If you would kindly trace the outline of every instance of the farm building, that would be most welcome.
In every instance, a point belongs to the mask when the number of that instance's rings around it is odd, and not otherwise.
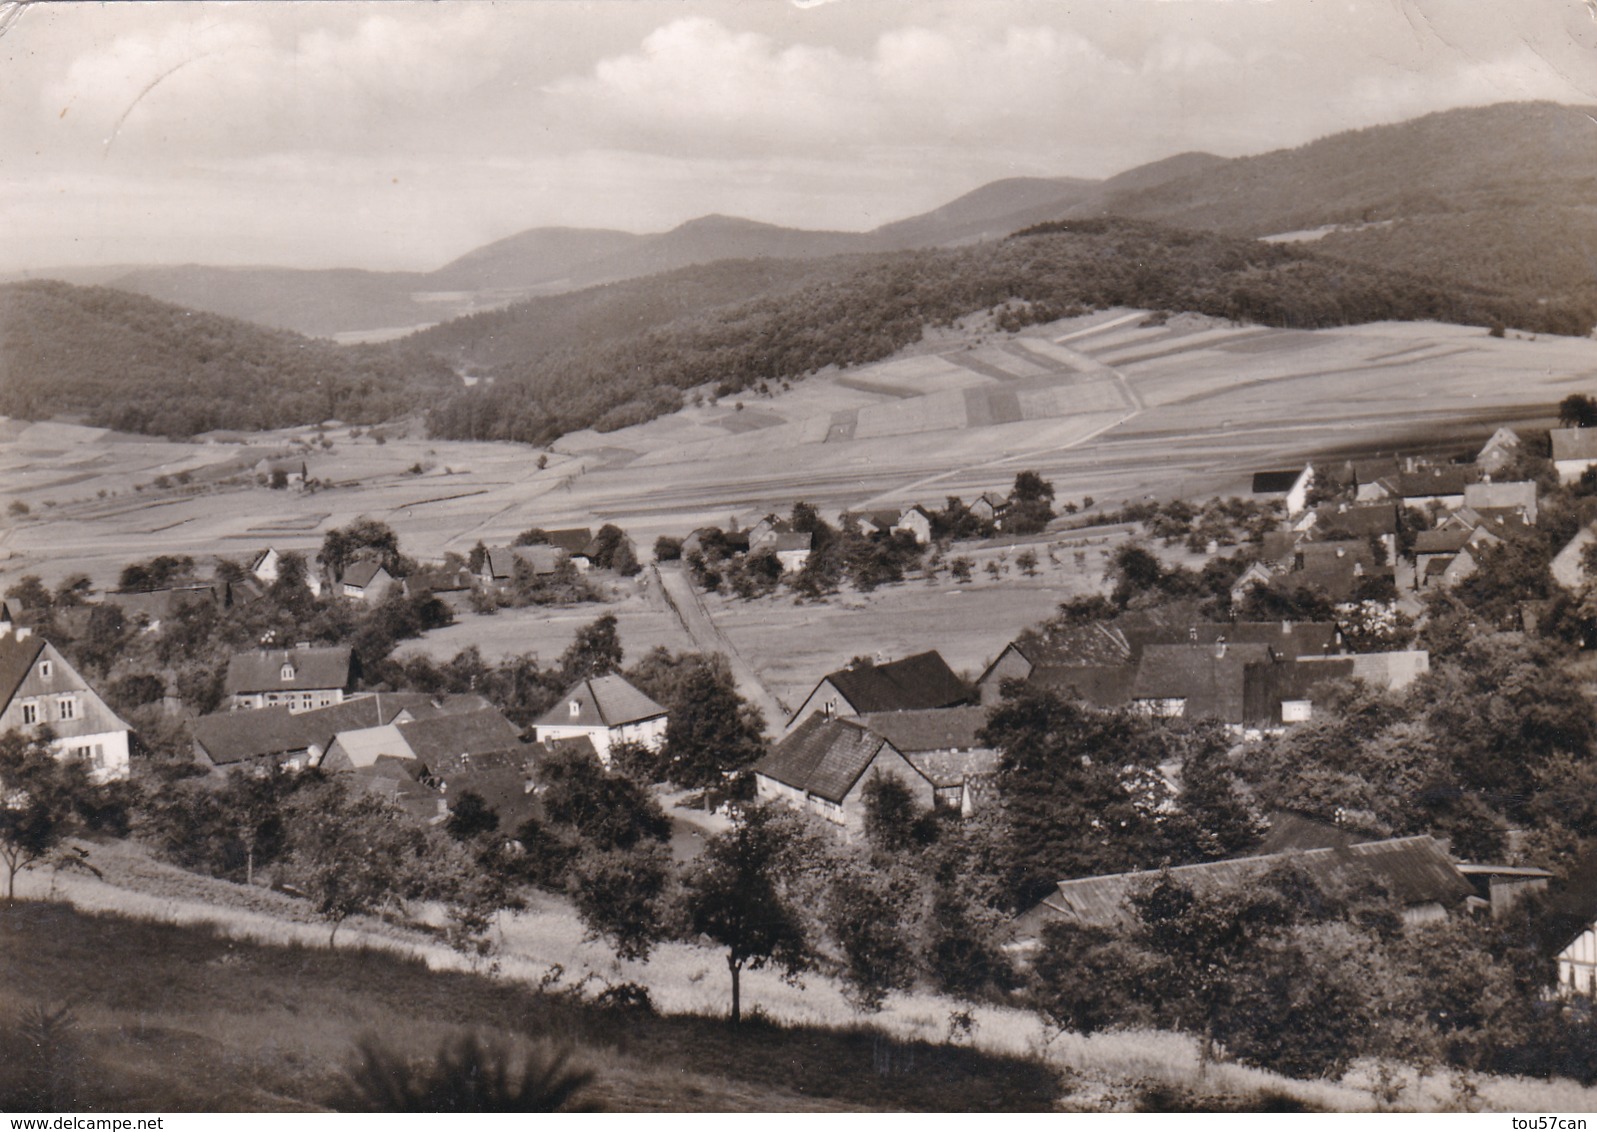
[[[1553,462],[1561,483],[1569,484],[1579,480],[1587,470],[1597,465],[1597,429],[1555,429],[1550,431]]]
[[[1231,859],[1172,868],[1060,881],[1055,891],[1014,921],[1013,932],[1017,946],[1034,945],[1046,923],[1061,922],[1101,928],[1123,927],[1134,914],[1130,896],[1166,876],[1204,892],[1223,891],[1257,879],[1279,865],[1296,865],[1320,881],[1335,885],[1349,881],[1373,880],[1385,889],[1401,910],[1405,924],[1423,923],[1445,917],[1450,910],[1463,906],[1474,890],[1439,843],[1428,835]]]
[[[101,782],[128,777],[130,729],[49,642],[14,624],[7,606],[0,602],[0,732],[34,733],[47,726],[54,736],[51,746],[58,756],[86,762],[92,778]]]
[[[1002,684],[1014,680],[1028,682],[1040,668],[1109,668],[1129,664],[1133,657],[1133,649],[1123,632],[1106,623],[1096,622],[1045,635],[1029,634],[1013,641],[1002,650],[977,680],[981,703],[990,704],[1000,701]]]
[[[248,571],[261,581],[269,585],[278,580],[282,556],[274,547],[267,547],[261,551],[251,560]]]
[[[876,712],[920,710],[951,707],[971,702],[974,698],[973,690],[951,670],[938,652],[932,650],[887,663],[863,663],[827,674],[820,680],[789,721],[788,729],[792,730],[813,714],[834,717],[855,716]]]
[[[851,522],[855,522],[863,533],[868,535],[874,533],[890,534],[900,521],[901,513],[896,509],[880,509],[861,511],[845,511],[839,515],[839,524],[845,526]]]
[[[475,589],[477,579],[467,567],[441,565],[422,568],[406,577],[402,582],[403,590],[410,597],[425,591],[442,601],[458,614],[469,607],[470,598]]]
[[[813,534],[806,532],[787,532],[775,534],[763,544],[773,552],[783,568],[784,572],[790,573],[803,570],[811,556],[813,544]]]
[[[258,477],[262,477],[271,483],[281,476],[281,483],[291,487],[303,487],[308,477],[308,469],[303,457],[280,457],[278,458],[264,458],[256,463],[253,469]]]
[[[333,706],[296,712],[278,704],[246,713],[225,711],[201,717],[193,722],[194,760],[214,772],[253,771],[274,765],[292,769],[318,766],[337,735],[435,715],[468,713],[488,707],[487,701],[473,694],[432,696],[418,692],[359,694]]]
[[[522,733],[495,708],[488,706],[467,711],[430,713],[421,718],[401,718],[383,725],[339,731],[328,746],[320,765],[326,771],[352,771],[370,767],[382,756],[413,760],[430,772],[437,766],[452,762],[461,765],[489,753],[520,750]]]
[[[928,810],[936,805],[936,788],[933,782],[887,740],[858,721],[812,715],[777,743],[753,768],[758,797],[763,801],[777,801],[818,814],[843,827],[850,835],[864,832],[864,787],[873,777],[893,777],[908,789],[919,809]]]
[[[1469,485],[1480,482],[1483,473],[1472,465],[1433,465],[1426,467],[1414,467],[1380,479],[1377,486],[1386,498],[1397,501],[1403,506],[1423,509],[1433,504],[1448,509],[1454,509],[1464,505],[1466,491]]]
[[[1253,496],[1280,500],[1284,504],[1288,517],[1296,516],[1306,510],[1309,493],[1315,480],[1315,469],[1307,463],[1302,469],[1293,470],[1256,472],[1252,477],[1251,490]]]
[[[196,584],[142,592],[115,592],[104,594],[101,604],[118,608],[129,622],[140,626],[146,631],[155,631],[166,621],[183,610],[196,606],[219,603],[218,589],[212,584]]]
[[[989,780],[996,771],[1001,753],[983,743],[979,737],[991,710],[979,704],[940,709],[875,713],[860,716],[858,722],[886,740],[934,785],[936,807],[969,815],[978,807]]]
[[[544,532],[548,546],[561,550],[579,571],[586,571],[591,567],[594,550],[594,536],[591,528],[549,530]]]
[[[1566,545],[1554,557],[1551,563],[1551,572],[1555,580],[1566,589],[1578,590],[1586,583],[1588,576],[1585,559],[1587,549],[1597,542],[1597,526],[1590,525],[1580,528]]]
[[[931,541],[932,521],[930,513],[923,507],[917,504],[906,510],[891,529],[892,533],[906,532],[912,535],[918,544],[925,545]]]
[[[1422,569],[1416,569],[1416,588],[1421,591],[1450,588],[1477,572],[1478,565],[1473,555],[1466,548],[1453,555],[1432,556]]]
[[[633,743],[658,752],[663,745],[668,721],[666,709],[651,699],[620,675],[613,674],[584,680],[569,689],[556,705],[535,723],[535,738],[542,743],[564,739],[586,737],[591,741],[602,764],[609,766],[611,750],[616,744]]]
[[[1536,482],[1527,481],[1492,482],[1489,478],[1465,485],[1463,506],[1478,512],[1504,512],[1517,513],[1522,516],[1526,524],[1535,526],[1538,515],[1538,494]]]
[[[350,564],[339,579],[338,591],[341,597],[373,604],[382,601],[395,586],[397,582],[380,563],[372,559],[361,559]]]
[[[311,647],[303,646],[291,649],[270,649],[234,655],[230,661],[223,690],[230,697],[233,710],[252,709],[281,705],[293,711],[303,711],[341,703],[352,686],[354,677],[352,651],[348,646]]]
[[[1402,650],[1393,652],[1347,654],[1343,656],[1322,658],[1307,656],[1299,658],[1300,667],[1337,661],[1351,662],[1351,678],[1361,680],[1373,687],[1390,691],[1400,691],[1430,670],[1429,653],[1425,650]]]
[[[1009,499],[994,492],[985,492],[970,504],[969,510],[972,515],[985,522],[992,522],[1000,525],[1010,506]]]
[[[546,577],[556,574],[567,561],[569,556],[562,548],[546,545],[490,548],[486,550],[477,577],[482,586],[507,587],[514,579],[518,567],[530,571],[534,577]]]
[[[1516,462],[1521,450],[1521,438],[1512,428],[1500,427],[1492,435],[1483,446],[1476,458],[1476,463],[1487,475],[1495,475]]]

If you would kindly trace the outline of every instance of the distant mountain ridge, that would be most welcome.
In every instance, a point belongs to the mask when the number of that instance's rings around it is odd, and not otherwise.
[[[1546,103],[1513,103],[1445,111],[1406,122],[1339,133],[1292,149],[1234,159],[1188,152],[1131,169],[1101,181],[1033,176],[991,182],[928,212],[860,233],[800,230],[724,216],[705,216],[663,233],[643,235],[608,229],[536,228],[482,246],[431,272],[298,271],[279,268],[161,267],[110,275],[103,269],[74,269],[72,281],[103,283],[190,307],[313,335],[430,325],[534,296],[574,291],[725,259],[818,259],[840,254],[959,246],[995,239],[1044,222],[1117,216],[1252,238],[1339,226],[1319,239],[1316,252],[1380,268],[1515,288],[1535,285],[1547,299],[1597,287],[1597,133],[1587,109]]]

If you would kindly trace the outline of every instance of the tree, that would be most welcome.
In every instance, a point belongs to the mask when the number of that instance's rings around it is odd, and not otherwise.
[[[424,880],[425,837],[420,829],[409,825],[391,804],[374,794],[350,795],[340,783],[328,782],[297,794],[288,812],[289,845],[288,878],[311,901],[318,916],[330,924],[329,947],[334,946],[339,926],[352,915],[372,913],[422,889]]]
[[[1597,401],[1590,396],[1582,394],[1570,394],[1559,403],[1558,418],[1562,428],[1588,428],[1597,426]]]
[[[856,861],[837,872],[830,886],[826,906],[826,925],[842,953],[845,994],[859,1011],[870,1014],[880,1010],[889,992],[911,987],[916,971],[913,917],[920,890],[916,876],[904,868],[878,869]]]
[[[491,833],[499,829],[500,817],[476,791],[465,790],[455,799],[445,825],[445,831],[458,841],[470,841],[483,834]]]
[[[1031,549],[1027,549],[1016,556],[1016,565],[1026,577],[1035,577],[1038,572],[1038,557],[1035,551]]]
[[[731,1022],[737,1026],[741,1017],[741,973],[774,964],[791,980],[810,964],[810,943],[805,914],[792,886],[795,858],[802,850],[790,824],[770,806],[745,808],[735,819],[731,830],[712,836],[686,878],[686,912],[691,931],[726,949],[726,961],[731,979]]]
[[[30,574],[24,576],[6,590],[4,595],[6,599],[13,601],[26,610],[49,610],[53,604],[52,593],[43,585],[39,576]]]
[[[619,638],[616,615],[604,614],[593,622],[579,629],[574,640],[563,653],[559,662],[564,680],[569,684],[619,671],[624,653]]]
[[[385,523],[362,515],[345,527],[329,530],[325,536],[320,553],[321,562],[334,579],[341,577],[347,565],[363,554],[375,557],[389,574],[397,577],[403,574],[397,534]]]
[[[578,912],[592,936],[608,939],[620,960],[646,960],[655,944],[665,935],[669,921],[669,893],[674,871],[669,847],[660,842],[646,842],[632,848],[583,853],[577,861],[570,891]]]
[[[1019,503],[1047,500],[1051,501],[1056,497],[1052,483],[1043,479],[1036,471],[1025,470],[1017,473],[1010,497],[1012,501]]]
[[[861,794],[864,810],[864,829],[867,840],[878,851],[889,854],[900,852],[924,841],[924,815],[916,807],[913,794],[898,777],[876,773],[867,780]]]
[[[971,581],[974,563],[968,556],[957,556],[949,562],[950,575],[960,584],[967,584]]]
[[[92,790],[85,763],[58,759],[50,748],[50,736],[42,734],[31,737],[12,731],[0,736],[0,859],[7,871],[7,903],[14,902],[16,876],[52,855],[73,828],[78,802]]]
[[[726,773],[749,766],[764,754],[764,721],[761,713],[738,694],[726,664],[700,663],[693,667],[670,702],[663,753],[669,779],[684,786],[710,786],[718,784]]]
[[[657,539],[654,545],[654,558],[657,562],[676,561],[682,557],[682,540],[671,536],[661,535]]]
[[[663,841],[670,836],[670,820],[648,789],[621,775],[607,773],[593,754],[568,748],[543,761],[538,771],[540,795],[547,824],[568,827],[588,846],[600,852],[616,849],[629,850],[644,841]]]

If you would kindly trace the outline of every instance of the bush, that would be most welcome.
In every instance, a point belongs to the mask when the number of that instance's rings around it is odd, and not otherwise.
[[[433,1113],[593,1111],[591,1106],[575,1102],[578,1094],[593,1082],[593,1073],[569,1066],[567,1053],[541,1046],[519,1051],[503,1039],[484,1039],[472,1033],[442,1042],[432,1060],[410,1060],[369,1036],[359,1045],[359,1061],[347,1072],[347,1081],[332,1102],[339,1111]]]

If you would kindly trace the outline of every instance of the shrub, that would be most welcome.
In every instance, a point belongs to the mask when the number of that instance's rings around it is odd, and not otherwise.
[[[341,1111],[435,1113],[593,1111],[590,1105],[576,1103],[577,1095],[593,1081],[593,1073],[569,1066],[567,1052],[541,1047],[520,1053],[502,1039],[489,1040],[469,1033],[443,1042],[431,1060],[411,1061],[369,1036],[359,1044],[359,1062],[347,1072],[347,1081],[332,1103]]]

